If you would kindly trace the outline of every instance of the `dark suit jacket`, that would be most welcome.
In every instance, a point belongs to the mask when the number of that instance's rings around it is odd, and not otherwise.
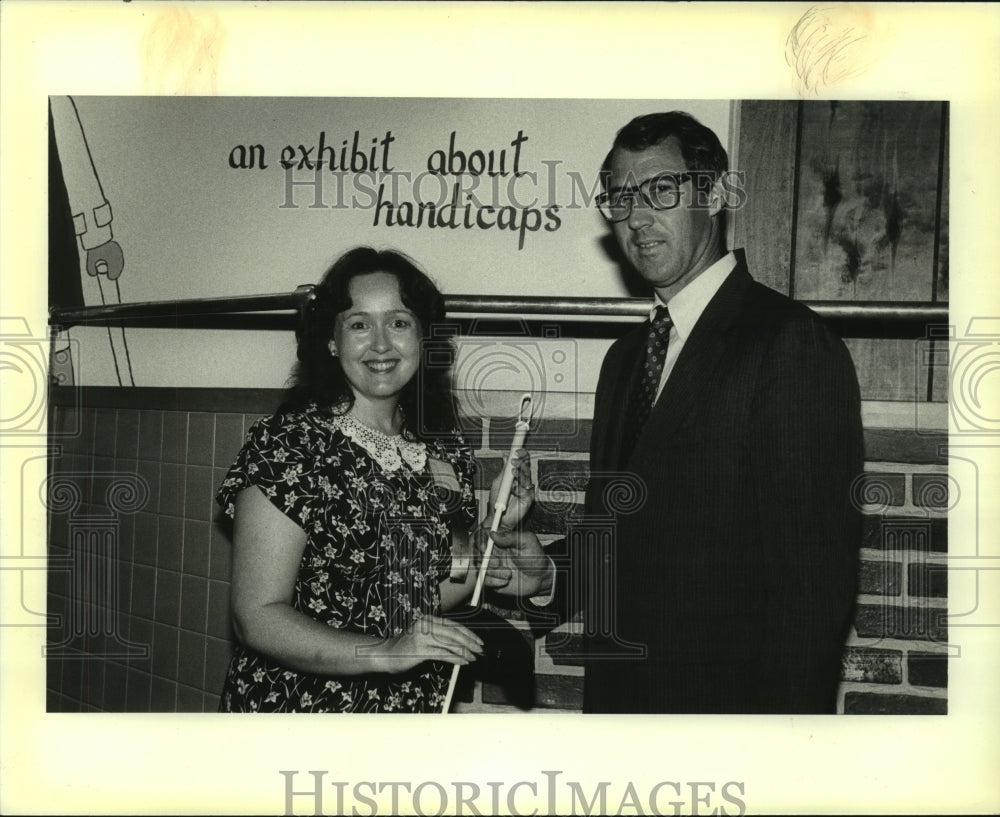
[[[688,339],[630,457],[621,462],[625,399],[630,394],[648,323],[613,344],[604,361],[597,389],[585,518],[570,526],[564,551],[557,545],[557,609],[563,618],[584,607],[585,712],[762,713],[834,712],[843,646],[855,599],[860,516],[851,501],[851,483],[863,468],[859,393],[853,363],[844,345],[808,308],[751,280],[740,251],[739,262],[705,310]]]

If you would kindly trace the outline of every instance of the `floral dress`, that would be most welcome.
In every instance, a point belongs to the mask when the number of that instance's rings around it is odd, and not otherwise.
[[[390,438],[366,428],[349,416],[341,416],[311,408],[256,421],[216,497],[229,517],[234,516],[236,494],[253,485],[308,534],[294,586],[293,608],[331,627],[341,628],[380,638],[402,635],[421,615],[440,614],[439,582],[448,579],[452,564],[450,529],[463,525],[467,531],[475,525],[476,505],[472,480],[475,468],[471,450],[456,437],[454,445],[416,443],[411,437]],[[452,665],[428,660],[406,673],[347,677],[321,676],[292,669],[237,643],[220,700],[220,712],[437,712],[443,704]],[[443,468],[448,476],[443,480],[432,475]],[[382,446],[371,444],[374,437],[381,438]]]

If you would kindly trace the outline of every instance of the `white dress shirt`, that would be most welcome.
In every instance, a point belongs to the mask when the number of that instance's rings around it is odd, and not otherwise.
[[[705,270],[676,294],[665,304],[657,292],[650,310],[650,322],[654,317],[657,306],[667,305],[672,322],[666,355],[657,393],[657,400],[688,337],[707,306],[737,263],[735,253],[729,252]],[[545,606],[551,603],[554,593],[556,567],[553,562],[551,566],[553,589],[549,594],[530,598],[536,606]]]
[[[729,274],[736,267],[736,255],[730,252],[711,265],[670,299],[669,303],[664,303],[657,292],[650,310],[650,322],[658,306],[666,305],[673,325],[670,329],[666,355],[657,393],[657,400],[686,341],[698,320]]]

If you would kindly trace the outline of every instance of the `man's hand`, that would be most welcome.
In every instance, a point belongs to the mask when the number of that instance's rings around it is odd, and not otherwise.
[[[546,556],[536,534],[527,531],[502,528],[493,535],[494,545],[484,584],[502,595],[518,597],[530,597],[550,594],[554,577],[554,567],[550,558]],[[489,534],[489,530],[482,530],[476,541],[481,544],[480,553],[485,549]]]
[[[513,463],[505,462],[501,471],[492,483],[489,500],[488,521],[492,522],[500,485],[504,472],[508,468],[514,468],[514,476],[510,496],[501,520],[501,526],[509,528],[514,528],[519,524],[530,508],[534,499],[534,487],[531,478],[530,454],[524,449],[518,449],[514,454]]]

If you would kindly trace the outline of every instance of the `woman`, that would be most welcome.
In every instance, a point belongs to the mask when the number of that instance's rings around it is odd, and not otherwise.
[[[278,413],[254,424],[217,498],[234,521],[232,612],[237,644],[220,703],[221,711],[305,711],[310,712],[441,711],[452,666],[469,664],[482,650],[482,640],[464,625],[440,616],[470,598],[476,575],[451,557],[467,543],[476,521],[473,454],[458,436],[449,379],[450,343],[434,338],[433,325],[444,318],[443,297],[428,278],[400,253],[359,248],[347,253],[325,273],[298,334],[298,365],[293,386]],[[527,458],[520,459],[514,498],[504,517],[504,525],[515,525],[531,503]]]

